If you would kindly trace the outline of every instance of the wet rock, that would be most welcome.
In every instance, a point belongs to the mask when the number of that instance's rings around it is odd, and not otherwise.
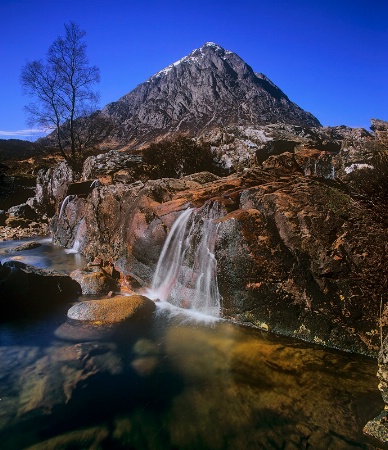
[[[85,197],[91,193],[94,188],[98,186],[98,183],[96,183],[89,181],[78,182],[72,183],[68,186],[68,189],[66,195],[76,195],[80,197]]]
[[[12,252],[19,252],[34,249],[39,247],[43,244],[41,244],[38,242],[29,242],[22,244],[12,249]]]
[[[61,325],[56,329],[54,334],[58,339],[66,341],[75,342],[85,342],[106,340],[106,339],[112,337],[113,331],[111,327],[104,328],[100,325],[95,325],[78,321],[67,321]]]
[[[93,266],[89,269],[85,270],[78,269],[70,273],[70,277],[76,281],[81,287],[83,295],[92,295],[107,294],[111,291],[119,291],[119,286],[118,282],[114,279],[106,272],[101,268],[97,266]]]
[[[1,318],[3,320],[28,314],[36,314],[43,311],[52,309],[63,303],[67,302],[80,294],[80,288],[79,284],[66,275],[51,271],[36,268],[23,263],[19,261],[10,261],[0,264],[0,290],[2,295],[0,304]]]
[[[131,296],[119,296],[107,299],[86,301],[78,303],[71,307],[68,312],[68,317],[74,320],[99,322],[104,323],[117,323],[129,320],[146,319],[151,317],[156,308],[153,301],[144,296],[137,295]]]

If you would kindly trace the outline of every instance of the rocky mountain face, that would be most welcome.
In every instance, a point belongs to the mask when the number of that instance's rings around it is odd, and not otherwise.
[[[103,109],[103,113],[116,121],[117,127],[116,134],[122,141],[140,145],[146,141],[174,132],[186,132],[197,135],[202,131],[217,127],[230,125],[247,126],[280,123],[303,126],[320,126],[319,121],[311,114],[305,111],[289,100],[283,92],[263,74],[256,73],[236,54],[213,43],[207,43],[202,47],[195,50],[185,57],[162,70],[115,102],[109,104]]]

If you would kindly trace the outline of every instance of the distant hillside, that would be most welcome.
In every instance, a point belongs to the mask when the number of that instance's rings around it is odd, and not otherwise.
[[[12,160],[20,160],[25,159],[42,154],[43,152],[42,148],[34,143],[28,141],[16,139],[0,139],[0,161]]]

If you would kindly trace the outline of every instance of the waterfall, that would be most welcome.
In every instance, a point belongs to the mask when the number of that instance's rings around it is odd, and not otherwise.
[[[215,256],[215,244],[218,225],[213,221],[220,216],[219,205],[210,203],[199,209],[188,208],[176,219],[167,238],[163,248],[154,274],[151,291],[151,296],[178,306],[195,310],[207,314],[218,316],[220,311],[220,296],[217,283],[217,264]]]
[[[74,195],[69,195],[65,197],[61,205],[59,214],[58,219],[59,220],[61,219],[66,208],[66,207],[70,200],[74,198]]]
[[[79,223],[76,231],[73,245],[71,249],[64,250],[67,252],[65,253],[79,253],[83,239],[86,233],[86,224],[84,219],[82,219]]]

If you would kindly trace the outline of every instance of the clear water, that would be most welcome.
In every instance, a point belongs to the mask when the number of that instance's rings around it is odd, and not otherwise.
[[[382,410],[383,404],[377,388],[377,362],[364,357],[329,350],[239,326],[194,312],[187,312],[161,301],[152,321],[116,327],[80,325],[66,320],[66,310],[60,310],[37,321],[28,320],[0,324],[0,449],[191,449],[339,449],[373,449],[375,444],[362,434],[363,425]],[[45,260],[52,269],[55,265],[46,254]],[[63,264],[58,256],[57,261],[63,269]]]
[[[33,266],[45,269],[55,270],[62,273],[67,273],[67,274],[76,269],[84,266],[86,262],[85,258],[80,253],[73,253],[67,254],[66,250],[60,247],[52,245],[52,238],[45,236],[47,237],[37,237],[13,241],[0,241],[0,262],[3,263],[10,260],[17,260]],[[30,242],[36,242],[42,245],[41,246],[25,251],[14,251],[18,246]]]

